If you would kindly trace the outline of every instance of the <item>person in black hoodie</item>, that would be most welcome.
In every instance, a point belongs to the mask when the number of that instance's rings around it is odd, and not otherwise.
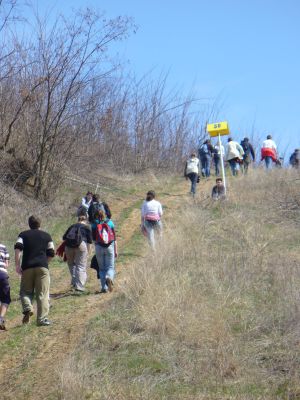
[[[244,151],[243,160],[243,168],[244,174],[247,174],[249,166],[252,163],[250,162],[255,162],[255,153],[252,145],[247,137],[246,137],[241,141],[241,145]]]

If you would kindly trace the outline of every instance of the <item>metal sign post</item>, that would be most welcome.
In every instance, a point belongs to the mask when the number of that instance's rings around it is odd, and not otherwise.
[[[220,152],[221,160],[221,168],[223,183],[225,190],[225,195],[226,193],[226,180],[224,164],[224,154],[222,150],[222,147],[221,136],[225,135],[229,135],[229,128],[228,123],[226,121],[222,122],[209,124],[207,124],[207,131],[211,137],[218,137],[218,144]]]
[[[221,162],[221,168],[223,183],[225,191],[225,196],[226,194],[226,180],[224,164],[224,156],[222,148],[221,136],[222,135],[218,134],[218,145],[220,150]]]

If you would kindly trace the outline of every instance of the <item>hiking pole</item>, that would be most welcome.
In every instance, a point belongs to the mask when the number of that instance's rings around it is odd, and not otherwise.
[[[220,133],[218,133],[218,145],[220,150],[221,162],[221,168],[223,183],[225,191],[225,196],[226,194],[226,179],[225,175],[224,160],[224,156],[222,146],[221,140]]]

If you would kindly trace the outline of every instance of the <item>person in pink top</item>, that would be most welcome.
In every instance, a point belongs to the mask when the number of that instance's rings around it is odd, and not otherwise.
[[[157,234],[162,235],[162,227],[161,218],[163,214],[161,203],[155,199],[155,192],[151,190],[147,192],[146,199],[143,203],[141,210],[141,227],[146,233],[150,245],[154,250],[155,246],[155,235]]]

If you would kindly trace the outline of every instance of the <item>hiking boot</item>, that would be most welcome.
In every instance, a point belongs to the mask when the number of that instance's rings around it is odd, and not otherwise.
[[[27,311],[23,313],[24,315],[22,320],[22,324],[28,324],[30,320],[30,318],[33,314],[33,312],[31,311]]]
[[[84,293],[85,291],[85,289],[83,289],[75,288],[75,290],[74,288],[75,292]]]
[[[113,282],[111,278],[107,277],[106,280],[106,284],[108,288],[108,291],[111,292],[113,291]]]
[[[107,293],[109,291],[106,289],[101,289],[100,293]]]
[[[5,325],[5,321],[3,320],[1,321],[0,322],[0,330],[1,330],[5,331],[6,329]]]
[[[46,318],[45,318],[42,320],[37,322],[37,326],[48,326],[52,324],[51,321],[50,321]]]

